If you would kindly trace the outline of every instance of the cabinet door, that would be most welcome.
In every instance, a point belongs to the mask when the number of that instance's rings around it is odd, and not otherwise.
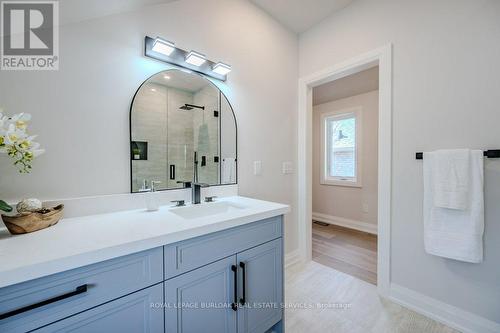
[[[214,333],[236,333],[236,312],[231,306],[235,300],[236,257],[232,256],[165,281],[165,321],[167,333],[197,333],[201,332]]]
[[[130,333],[161,333],[164,329],[164,315],[162,306],[163,300],[163,286],[161,283],[142,290],[78,314],[44,327],[34,332],[40,333],[66,332],[79,333],[107,333],[111,332]]]
[[[239,272],[239,295],[241,304],[238,313],[238,333],[261,333],[265,332],[282,319],[283,283],[282,242],[281,238],[237,254],[237,260]]]

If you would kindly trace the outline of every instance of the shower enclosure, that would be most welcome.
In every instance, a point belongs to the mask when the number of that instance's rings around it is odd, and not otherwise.
[[[210,82],[201,76],[177,71],[167,71],[153,76],[142,85],[134,98],[131,111],[132,165],[132,193],[148,189],[148,184],[152,181],[160,181],[159,189],[182,188],[184,182],[192,182],[196,173],[198,182],[214,185],[221,184],[222,162],[227,158],[236,160],[236,130],[233,112],[224,95]],[[229,141],[222,144],[221,136],[226,136]],[[221,156],[222,145],[227,152]],[[221,132],[221,125],[229,128]],[[235,179],[224,182],[233,183],[237,180]]]

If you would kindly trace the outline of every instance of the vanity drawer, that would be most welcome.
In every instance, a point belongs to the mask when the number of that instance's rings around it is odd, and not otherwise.
[[[157,284],[157,285],[147,288],[105,304],[91,309],[44,327],[35,331],[37,333],[52,333],[56,332],[89,333],[107,332],[112,333],[116,332],[123,333],[163,333],[164,329],[164,309],[160,306],[163,302],[163,284]]]
[[[35,329],[114,299],[163,281],[163,247],[153,249],[79,268],[11,286],[0,289],[0,328],[0,332],[24,332]],[[19,309],[18,313],[11,312]]]
[[[278,216],[207,235],[165,246],[165,254],[164,258],[165,262],[165,278],[168,279],[218,260],[264,243],[282,236],[282,216]]]

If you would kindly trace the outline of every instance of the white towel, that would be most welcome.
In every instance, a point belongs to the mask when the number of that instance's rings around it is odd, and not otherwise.
[[[236,183],[236,159],[234,158],[227,158],[227,157],[223,159],[222,168],[222,173],[221,177],[222,181],[222,184],[232,184]]]
[[[469,179],[471,175],[469,171],[470,167],[470,149],[457,149],[455,150],[440,150],[428,154],[432,154],[433,166],[434,204],[437,207],[465,210],[467,207],[469,199]]]
[[[483,259],[484,208],[484,188],[483,151],[473,150],[470,154],[469,179],[469,189],[467,197],[467,208],[463,210],[451,209],[434,206],[434,189],[435,177],[434,172],[435,153],[424,153],[424,240],[426,252],[434,255],[472,263],[480,263]]]

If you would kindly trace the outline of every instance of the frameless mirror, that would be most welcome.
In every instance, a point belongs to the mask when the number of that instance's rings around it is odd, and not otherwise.
[[[168,70],[156,74],[148,79],[140,86],[133,99],[130,112],[131,162],[131,192],[139,192],[149,190],[152,182],[156,182],[155,189],[160,190],[180,188],[186,186],[186,182],[197,182],[211,185],[232,184],[237,183],[237,134],[236,121],[231,105],[225,96],[211,81],[200,75],[179,70]]]

